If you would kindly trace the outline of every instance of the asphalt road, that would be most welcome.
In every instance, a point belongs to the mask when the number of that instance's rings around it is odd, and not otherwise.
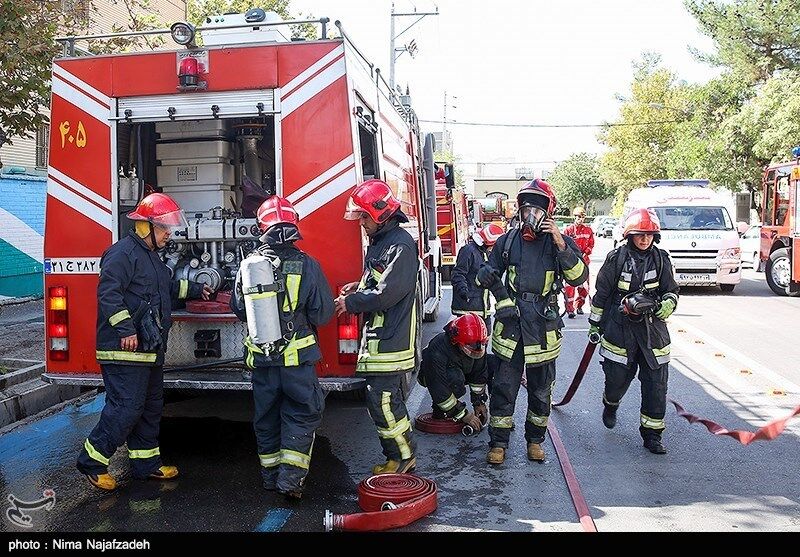
[[[74,469],[74,457],[102,408],[102,396],[0,434],[0,483],[4,502],[9,494],[28,501],[41,498],[44,489],[54,489],[57,503],[50,509],[30,511],[34,531],[321,531],[324,511],[357,513],[356,486],[382,458],[373,425],[361,403],[328,397],[303,501],[291,503],[261,488],[253,433],[249,421],[253,409],[247,393],[231,393],[169,404],[162,424],[161,447],[165,461],[180,466],[181,477],[168,483],[142,482],[130,479],[123,450],[112,459],[111,469],[122,485],[113,495],[95,491]],[[729,438],[710,435],[703,426],[689,424],[668,407],[665,439],[668,455],[652,455],[642,447],[638,431],[639,383],[635,381],[622,403],[617,428],[607,431],[600,420],[603,375],[596,354],[586,378],[572,403],[552,412],[551,420],[561,435],[598,531],[726,531],[765,530],[800,531],[799,418],[776,440],[743,446]],[[799,344],[789,336],[796,332],[800,300],[772,296],[761,275],[748,270],[742,283],[730,294],[701,289],[685,289],[670,325],[674,349],[668,393],[690,411],[734,428],[753,430],[800,403]],[[515,414],[516,428],[505,464],[496,468],[486,465],[487,432],[471,437],[418,434],[418,474],[436,480],[439,490],[439,509],[403,531],[581,531],[552,442],[546,441],[547,460],[543,464],[527,462],[522,431],[527,396],[521,390]],[[565,391],[586,345],[587,316],[566,321],[564,348],[558,362],[557,399]],[[407,402],[412,417],[430,410],[428,391],[417,385]],[[32,357],[10,342],[6,326],[0,356]],[[16,335],[42,328],[30,315],[16,320]],[[425,343],[440,330],[447,318],[445,310],[437,323],[424,325]],[[601,239],[593,259],[594,274],[611,243]],[[3,515],[0,529],[23,532]],[[450,307],[447,289],[443,308]]]

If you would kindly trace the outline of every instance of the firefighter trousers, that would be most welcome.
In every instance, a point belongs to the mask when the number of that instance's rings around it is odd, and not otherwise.
[[[105,403],[99,421],[86,440],[77,460],[77,467],[81,473],[95,475],[107,473],[109,460],[119,447],[127,442],[132,475],[136,478],[145,478],[162,465],[158,440],[163,406],[163,369],[159,366],[152,367],[109,364],[102,364],[101,368],[106,392]]]
[[[515,404],[524,369],[527,377],[528,406],[525,424],[525,438],[528,443],[543,443],[551,408],[552,392],[555,381],[556,368],[555,360],[538,366],[524,365],[523,346],[520,341],[510,363],[501,360],[492,380],[492,388],[490,400],[490,421],[489,434],[491,447],[508,447],[513,420]]]
[[[313,364],[295,366],[280,366],[258,367],[252,371],[252,382],[255,411],[253,422],[264,484],[267,489],[286,491],[301,490],[309,469],[316,430],[321,423],[324,406],[324,396]]]
[[[397,461],[406,460],[414,456],[416,444],[413,436],[411,424],[403,396],[401,385],[401,375],[396,373],[388,375],[379,376],[375,375],[366,377],[366,403],[369,413],[375,424],[379,437],[383,453],[387,460],[393,460]]]
[[[588,288],[588,282],[579,286],[565,285],[566,309],[567,312],[572,313],[577,309],[583,307],[586,301],[586,299],[589,293]]]
[[[640,350],[629,367],[605,358],[602,365],[605,376],[605,385],[603,397],[604,404],[609,407],[617,408],[622,398],[628,389],[638,370],[638,375],[641,385],[640,432],[643,438],[653,437],[660,439],[665,427],[666,397],[669,365],[665,364],[653,369],[648,366]]]

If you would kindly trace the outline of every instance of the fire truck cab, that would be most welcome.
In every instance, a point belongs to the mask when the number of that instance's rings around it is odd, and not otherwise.
[[[760,258],[764,268],[767,282],[772,291],[779,295],[790,296],[800,296],[800,233],[800,215],[798,201],[800,186],[800,147],[795,147],[793,151],[794,161],[770,165],[764,171],[762,183],[761,207]]]
[[[439,244],[436,235],[432,134],[423,139],[408,95],[398,96],[339,26],[340,38],[327,39],[327,18],[302,22],[321,25],[320,40],[286,40],[291,23],[257,8],[246,13],[209,17],[199,30],[183,22],[172,26],[172,36],[185,49],[74,57],[75,38],[63,38],[67,55],[53,62],[50,146],[44,243],[46,314],[46,381],[95,387],[103,383],[95,357],[96,294],[101,254],[133,226],[125,216],[145,194],[158,190],[173,197],[185,211],[189,226],[173,237],[161,256],[175,278],[203,282],[217,293],[216,303],[190,302],[174,308],[165,366],[165,387],[192,389],[251,389],[241,367],[242,341],[248,328],[231,313],[226,302],[241,261],[258,243],[255,210],[265,198],[276,193],[290,199],[300,213],[301,248],[319,261],[333,291],[360,277],[367,240],[357,222],[342,219],[350,191],[363,180],[376,177],[389,183],[409,220],[405,226],[419,245],[417,319],[435,315],[442,292],[438,274]],[[358,390],[364,381],[354,376],[361,332],[357,316],[346,315],[318,330],[323,356],[317,370],[327,390]],[[205,46],[194,47],[194,31],[201,33]],[[421,335],[417,335],[417,353],[421,353]]]

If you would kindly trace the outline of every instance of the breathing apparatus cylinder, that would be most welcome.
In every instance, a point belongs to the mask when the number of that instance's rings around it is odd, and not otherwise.
[[[274,267],[271,259],[255,252],[242,260],[241,267],[242,287],[247,318],[248,333],[255,344],[261,346],[273,343],[282,337],[277,293],[279,285],[275,283]]]

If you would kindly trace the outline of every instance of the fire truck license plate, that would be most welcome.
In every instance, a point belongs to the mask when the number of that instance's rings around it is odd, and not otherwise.
[[[442,264],[445,265],[454,265],[457,259],[453,256],[443,256],[442,259]]]
[[[677,279],[680,282],[693,282],[708,283],[712,282],[710,274],[679,273]]]

